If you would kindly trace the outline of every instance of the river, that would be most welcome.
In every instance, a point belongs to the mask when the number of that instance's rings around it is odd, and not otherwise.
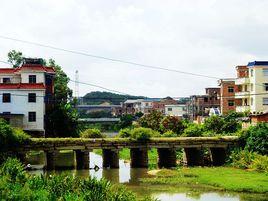
[[[90,153],[90,167],[92,168],[96,165],[101,168],[97,171],[93,169],[87,170],[76,170],[74,167],[74,154],[71,152],[65,152],[59,154],[56,165],[62,168],[62,170],[48,171],[41,170],[43,169],[30,171],[31,174],[58,174],[63,173],[75,175],[81,177],[95,177],[99,179],[104,178],[111,181],[113,183],[119,183],[123,184],[128,188],[134,192],[139,196],[152,196],[162,201],[231,201],[262,201],[266,200],[263,195],[257,194],[235,193],[224,192],[207,190],[199,188],[183,187],[175,187],[172,185],[151,185],[140,182],[140,178],[151,177],[147,173],[148,169],[134,168],[130,168],[130,164],[121,160],[119,161],[120,167],[119,169],[102,169],[102,157],[94,153]],[[28,162],[37,167],[41,167],[44,162],[44,156],[41,152],[40,154],[33,154],[28,158]],[[65,164],[65,166],[61,165]]]

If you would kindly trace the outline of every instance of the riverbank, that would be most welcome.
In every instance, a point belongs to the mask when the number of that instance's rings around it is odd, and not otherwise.
[[[154,185],[166,185],[164,184],[183,186],[181,185],[212,189],[216,190],[229,191],[239,192],[260,193],[264,193],[268,195],[268,174],[260,172],[239,169],[228,167],[194,167],[190,168],[181,168],[174,170],[168,170],[166,169],[149,171],[149,174],[156,176],[152,178],[147,178],[141,179],[142,183]]]

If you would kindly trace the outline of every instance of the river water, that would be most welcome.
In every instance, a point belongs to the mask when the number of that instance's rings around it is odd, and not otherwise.
[[[75,175],[81,177],[95,177],[99,179],[104,178],[111,181],[113,183],[119,183],[123,184],[128,188],[134,192],[139,196],[152,196],[162,201],[231,201],[261,201],[268,200],[264,196],[266,195],[256,194],[234,193],[223,192],[217,191],[211,191],[199,188],[183,187],[175,187],[172,185],[153,185],[141,183],[140,180],[142,178],[152,177],[147,174],[148,169],[136,168],[130,168],[130,164],[122,160],[119,161],[120,169],[102,169],[102,157],[94,153],[90,153],[90,168],[92,168],[96,165],[101,168],[97,171],[92,169],[88,170],[76,170],[74,167],[74,154],[71,152],[59,153],[56,165],[65,169],[63,170],[48,171],[38,170],[30,171],[31,174],[60,174],[62,173]],[[44,156],[41,152],[41,154],[35,154],[31,155],[28,159],[30,163],[39,167],[44,163]]]

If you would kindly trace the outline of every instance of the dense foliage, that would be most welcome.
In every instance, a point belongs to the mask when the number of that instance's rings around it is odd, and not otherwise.
[[[91,92],[87,94],[83,97],[83,103],[89,105],[97,105],[101,104],[105,102],[107,102],[111,104],[118,105],[122,102],[126,101],[128,99],[142,99],[146,97],[141,96],[137,96],[125,95],[117,94],[109,92],[105,92],[95,91],[96,92]]]
[[[264,155],[268,155],[268,124],[266,123],[261,123],[254,126],[252,126],[248,129],[244,131],[243,132],[242,130],[241,139],[246,150],[259,153],[260,154]]]
[[[188,137],[200,137],[204,135],[204,126],[200,124],[190,123],[189,123],[185,129],[183,135],[183,136]]]
[[[22,64],[23,60],[23,56],[22,52],[14,50],[13,50],[9,52],[8,55],[8,62],[12,64],[13,68],[17,68],[18,67]]]
[[[105,137],[101,132],[99,129],[93,128],[91,129],[87,129],[84,131],[80,133],[80,137],[85,138],[103,138]]]
[[[161,121],[162,121],[164,117],[162,113],[158,111],[152,111],[152,112],[141,117],[138,121],[138,122],[141,127],[150,128],[154,130],[159,131],[161,130],[160,125],[161,125]]]
[[[17,146],[18,145],[26,141],[31,137],[24,132],[22,130],[13,128],[9,125],[8,125],[6,121],[2,119],[0,119],[0,164],[3,159],[4,159],[6,150],[11,147]]]
[[[229,163],[233,166],[238,168],[247,169],[251,169],[260,171],[264,171],[268,172],[268,156],[264,156],[256,153],[257,152],[252,152],[245,150],[236,150],[232,152],[229,158]]]
[[[160,136],[159,132],[153,130],[149,128],[137,127],[139,128],[128,129],[130,128],[121,129],[117,137],[124,138],[128,138],[139,141],[144,141],[148,140],[153,137],[158,137]]]
[[[99,181],[94,178],[81,179],[77,177],[61,175],[60,176],[52,175],[48,177],[44,176],[33,176],[26,173],[22,164],[18,160],[14,159],[8,159],[4,165],[0,169],[0,196],[2,200],[17,200],[22,201],[26,200],[43,201],[59,200],[74,201],[80,201],[84,200],[91,201],[133,201],[137,200],[136,196],[132,192],[128,191],[122,186],[114,185],[107,181],[102,179]]]
[[[173,116],[165,116],[162,120],[160,125],[160,129],[162,133],[169,131],[171,131],[177,134],[178,135],[182,133],[185,127],[185,126],[181,120],[177,117]]]

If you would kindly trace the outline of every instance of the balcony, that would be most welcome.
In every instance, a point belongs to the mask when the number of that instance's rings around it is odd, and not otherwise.
[[[250,111],[250,106],[248,105],[244,105],[246,106],[236,106],[236,112],[243,112]]]
[[[248,91],[242,91],[240,92],[236,92],[235,95],[236,100],[237,99],[248,98],[250,96],[250,92]]]
[[[243,77],[245,78],[239,78],[235,79],[235,85],[242,85],[250,83],[250,79],[247,77]]]

